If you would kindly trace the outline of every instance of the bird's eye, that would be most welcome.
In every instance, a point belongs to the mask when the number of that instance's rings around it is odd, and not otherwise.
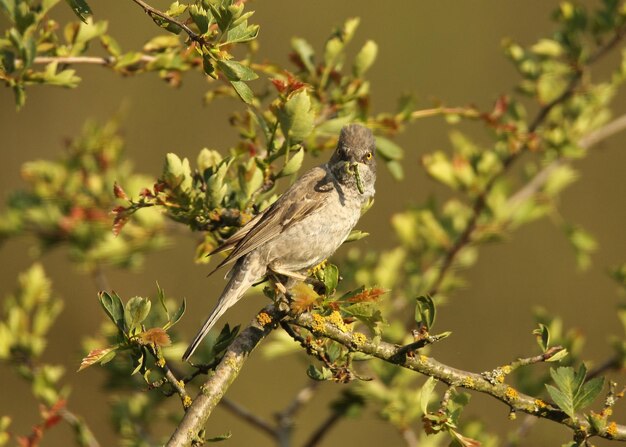
[[[366,153],[366,154],[364,158],[367,160],[371,160],[373,155],[371,152],[370,152]]]

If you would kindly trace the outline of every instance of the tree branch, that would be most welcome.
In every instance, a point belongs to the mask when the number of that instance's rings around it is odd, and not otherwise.
[[[482,191],[475,200],[471,216],[464,230],[444,257],[437,276],[429,293],[432,297],[439,291],[448,272],[461,249],[470,243],[479,218],[487,205],[487,199],[497,180],[509,171],[515,162],[526,150],[528,146],[526,144],[516,152],[511,153],[508,157],[503,160],[502,169],[489,180]],[[583,76],[584,68],[588,68],[595,63],[616,46],[626,33],[626,27],[619,28],[610,41],[601,47],[587,59],[586,67],[576,67],[572,77],[565,91],[555,99],[540,108],[537,114],[530,124],[527,132],[530,136],[540,127],[553,109],[570,98],[574,93]]]
[[[117,58],[112,56],[101,57],[93,56],[39,56],[34,58],[33,63],[36,64],[47,64],[55,62],[59,64],[66,64],[70,65],[81,64],[87,64],[107,66],[113,65],[117,60]],[[141,55],[140,62],[148,63],[154,61],[156,57],[148,55]]]
[[[186,25],[161,11],[149,5],[142,0],[131,0],[143,8],[144,12],[153,18],[158,17],[167,22],[173,25],[180,27],[189,37],[192,40],[203,46],[206,44],[206,40],[192,30]]]
[[[231,400],[231,399],[224,398],[219,402],[222,406],[233,414],[242,419],[274,439],[277,437],[277,432],[270,422],[258,416],[243,406]]]
[[[285,316],[285,312],[270,304],[260,311],[250,325],[236,337],[227,350],[221,361],[211,376],[200,388],[200,392],[189,408],[167,444],[168,447],[187,446],[198,440],[199,434],[212,412],[225,394],[227,390],[239,374],[243,365],[252,351],[276,326],[281,319]]]
[[[293,431],[294,423],[294,419],[296,415],[314,396],[321,382],[312,380],[298,392],[290,404],[282,411],[276,415],[277,424],[276,433],[276,437],[280,446],[288,446],[290,443],[291,435]]]
[[[610,434],[605,430],[600,433],[594,433],[590,425],[584,418],[580,418],[576,421],[571,420],[563,411],[549,403],[521,393],[505,383],[495,380],[490,381],[483,375],[457,369],[439,362],[435,359],[420,355],[415,356],[399,355],[402,347],[382,341],[377,342],[361,337],[355,338],[352,332],[345,332],[324,318],[320,318],[309,313],[304,313],[294,317],[293,322],[318,336],[329,338],[355,351],[363,353],[437,379],[451,386],[460,387],[487,394],[501,401],[517,412],[523,412],[541,418],[548,419],[566,426],[576,431],[584,430],[589,434],[612,440],[626,440],[626,426],[614,424]],[[529,358],[529,362],[542,360],[535,358]]]
[[[569,160],[564,158],[558,158],[543,168],[525,185],[517,192],[509,198],[507,205],[510,207],[515,207],[527,200],[543,187],[550,177],[550,174],[560,167],[569,163]],[[626,128],[626,113],[584,137],[577,143],[584,149],[588,149],[610,137]]]

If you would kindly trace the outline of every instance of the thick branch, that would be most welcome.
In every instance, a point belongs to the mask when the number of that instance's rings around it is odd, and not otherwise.
[[[167,444],[168,447],[189,446],[198,438],[198,433],[203,429],[206,422],[230,386],[239,374],[249,355],[254,349],[273,329],[284,316],[284,312],[279,310],[273,305],[269,305],[262,310],[245,330],[240,333],[230,345],[224,356],[212,375],[201,387],[200,392],[189,408]]]
[[[355,351],[363,353],[437,379],[451,386],[466,388],[490,395],[506,404],[513,410],[557,422],[577,431],[584,430],[592,434],[591,428],[583,417],[574,422],[560,409],[550,404],[530,396],[521,393],[504,383],[491,383],[482,375],[457,369],[441,363],[434,359],[419,355],[415,356],[401,355],[402,347],[381,341],[375,344],[371,339],[355,338],[352,333],[343,331],[325,319],[315,318],[310,312],[294,317],[294,323],[320,336],[329,338]],[[626,426],[616,425],[613,433],[609,434],[605,431],[596,435],[607,439],[626,440]]]

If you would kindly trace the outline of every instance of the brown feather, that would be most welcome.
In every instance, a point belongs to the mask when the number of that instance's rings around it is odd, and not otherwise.
[[[288,227],[300,221],[325,204],[326,200],[326,195],[333,188],[322,188],[327,172],[323,167],[317,167],[308,172],[295,183],[275,202],[262,213],[260,213],[210,254],[218,253],[232,248],[233,250],[209,275],[225,265],[234,262],[277,236]],[[281,206],[282,202],[292,203],[289,207]],[[307,191],[306,195],[302,196],[303,191]]]

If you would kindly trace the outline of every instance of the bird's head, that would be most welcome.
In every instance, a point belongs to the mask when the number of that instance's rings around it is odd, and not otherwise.
[[[338,180],[347,186],[355,186],[361,193],[369,196],[373,195],[376,176],[375,145],[375,140],[371,131],[367,128],[359,124],[350,124],[342,128],[337,146],[329,162],[329,166]]]

